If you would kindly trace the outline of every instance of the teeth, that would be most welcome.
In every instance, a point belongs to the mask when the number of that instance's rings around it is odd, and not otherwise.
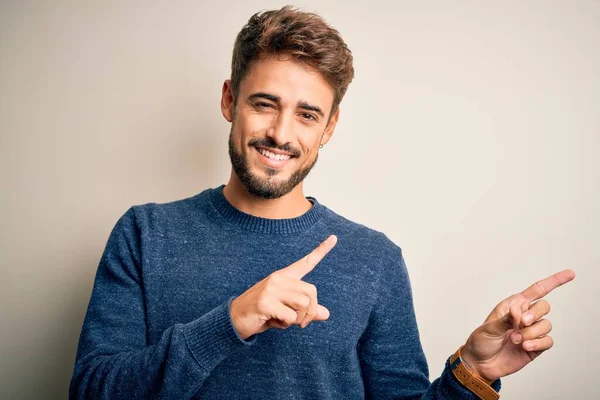
[[[271,159],[275,160],[284,161],[282,160],[287,160],[291,157],[289,155],[277,154],[267,150],[263,149],[258,149],[259,152],[263,155]]]

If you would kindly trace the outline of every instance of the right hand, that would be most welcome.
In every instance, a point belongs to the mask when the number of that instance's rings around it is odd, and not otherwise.
[[[315,286],[302,280],[328,253],[336,245],[337,237],[332,235],[305,257],[288,266],[273,273],[250,288],[231,302],[231,318],[235,329],[240,337],[244,340],[255,334],[263,332],[271,328],[285,329],[292,325],[299,325],[304,328],[313,321],[323,321],[328,319],[330,314],[328,310],[317,303],[317,290]]]

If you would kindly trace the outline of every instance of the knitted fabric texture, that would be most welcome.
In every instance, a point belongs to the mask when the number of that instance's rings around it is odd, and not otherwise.
[[[164,204],[149,204],[131,207],[118,221],[111,233],[97,270],[93,290],[81,332],[70,390],[70,398],[132,399],[143,398],[178,399],[452,399],[477,400],[476,396],[463,387],[452,374],[447,363],[440,377],[431,383],[417,328],[409,279],[400,249],[383,234],[341,217],[310,196],[313,207],[301,217],[277,220],[255,217],[237,210],[223,197],[223,185],[186,199]],[[284,330],[272,329],[243,340],[235,333],[230,316],[230,306],[233,299],[270,274],[302,258],[333,233],[338,237],[337,245],[303,280],[317,286],[319,303],[331,310],[328,321],[313,322],[304,329],[294,326]],[[501,383],[498,379],[493,385],[498,391]]]

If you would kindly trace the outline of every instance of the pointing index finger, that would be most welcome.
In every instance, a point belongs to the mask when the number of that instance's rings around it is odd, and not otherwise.
[[[568,269],[561,271],[535,283],[520,293],[531,302],[540,299],[558,287],[569,282],[575,278],[575,272],[570,269]]]
[[[331,235],[310,253],[303,258],[283,269],[286,275],[298,279],[302,279],[307,274],[314,269],[317,264],[324,258],[335,245],[337,242],[337,238],[335,235]]]

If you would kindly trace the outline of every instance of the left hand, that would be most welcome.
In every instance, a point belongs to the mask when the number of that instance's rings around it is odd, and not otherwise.
[[[520,293],[511,296],[499,303],[487,318],[484,323],[471,334],[462,351],[462,358],[477,374],[488,380],[492,381],[519,371],[542,353],[553,346],[553,340],[548,334],[552,328],[549,320],[541,318],[550,312],[550,306],[548,302],[540,299],[553,290],[575,278],[574,270],[567,269],[535,283]]]

